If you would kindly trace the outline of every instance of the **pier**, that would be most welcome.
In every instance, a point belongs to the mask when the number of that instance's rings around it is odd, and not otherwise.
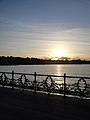
[[[22,73],[16,73],[13,71],[11,72],[0,72],[0,119],[5,120],[14,120],[19,119],[24,120],[28,119],[33,120],[61,120],[59,119],[64,120],[90,120],[90,105],[89,92],[86,95],[86,91],[89,91],[89,81],[90,78],[88,77],[68,76],[65,74],[62,76],[50,75],[46,75],[38,74],[35,72],[34,74]],[[70,85],[68,81],[67,83],[68,78],[74,78],[75,82],[71,82],[73,83],[72,86],[68,87]],[[39,82],[39,79],[43,77],[40,76],[44,76],[44,80],[40,80]],[[57,82],[60,81],[61,80],[61,82]],[[28,77],[31,76],[33,77]]]
[[[90,120],[90,100],[86,99],[81,100],[81,99],[73,97],[70,98],[68,97],[65,98],[61,96],[53,95],[48,96],[47,94],[37,93],[39,94],[33,94],[33,93],[29,91],[25,91],[23,92],[18,89],[11,90],[10,88],[6,88],[0,87],[0,119],[3,120],[18,120],[16,119],[25,120],[29,120],[27,119],[34,120]]]

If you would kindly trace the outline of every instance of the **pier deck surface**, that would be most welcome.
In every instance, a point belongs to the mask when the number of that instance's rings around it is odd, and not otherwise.
[[[13,90],[9,88],[4,88],[0,87],[0,120],[35,120],[90,120],[90,100],[81,100],[77,98],[67,97],[64,100],[64,97],[53,95],[48,96],[47,94],[37,93],[38,94],[33,94],[33,92],[26,91],[22,92],[21,90]]]

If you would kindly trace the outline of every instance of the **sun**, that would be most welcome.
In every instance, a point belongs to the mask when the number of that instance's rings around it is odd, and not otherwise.
[[[55,57],[61,57],[65,55],[64,51],[62,50],[56,50],[54,54],[55,54]]]
[[[52,56],[55,58],[65,57],[66,55],[65,50],[61,49],[57,49],[53,50]]]

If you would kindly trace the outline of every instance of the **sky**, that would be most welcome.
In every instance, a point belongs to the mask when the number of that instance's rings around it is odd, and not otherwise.
[[[0,0],[0,56],[10,56],[31,57],[44,58],[65,57],[75,58],[86,59],[90,59],[90,0]]]

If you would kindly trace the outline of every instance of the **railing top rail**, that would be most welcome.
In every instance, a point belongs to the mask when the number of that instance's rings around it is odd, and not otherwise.
[[[53,75],[45,74],[37,74],[37,76],[46,76],[57,77],[63,77],[63,75],[61,76],[57,75]]]
[[[63,74],[62,76],[56,75],[43,74],[40,74],[36,73],[37,76],[45,76],[58,77],[63,77]],[[22,75],[20,74],[29,75],[36,75],[33,73],[34,74],[24,73],[18,73],[14,72],[14,74]],[[0,72],[1,73],[12,74],[12,72]]]
[[[35,74],[23,73],[18,73],[14,72],[14,74],[22,75],[20,74],[29,75],[33,75]],[[12,72],[0,72],[1,73],[12,74]]]
[[[65,77],[70,78],[81,78],[86,79],[90,79],[90,77],[80,76],[68,76],[68,75]]]
[[[59,76],[61,75],[55,75],[43,74],[36,73],[37,76],[47,76],[56,77],[60,77],[73,78],[77,78],[90,79],[90,77],[80,76],[69,76],[65,74],[65,76],[63,75]],[[20,73],[14,72],[14,74],[20,75],[24,74],[22,75],[33,75],[34,77],[35,73],[32,74],[28,73]],[[1,73],[12,74],[12,72],[0,72]]]

